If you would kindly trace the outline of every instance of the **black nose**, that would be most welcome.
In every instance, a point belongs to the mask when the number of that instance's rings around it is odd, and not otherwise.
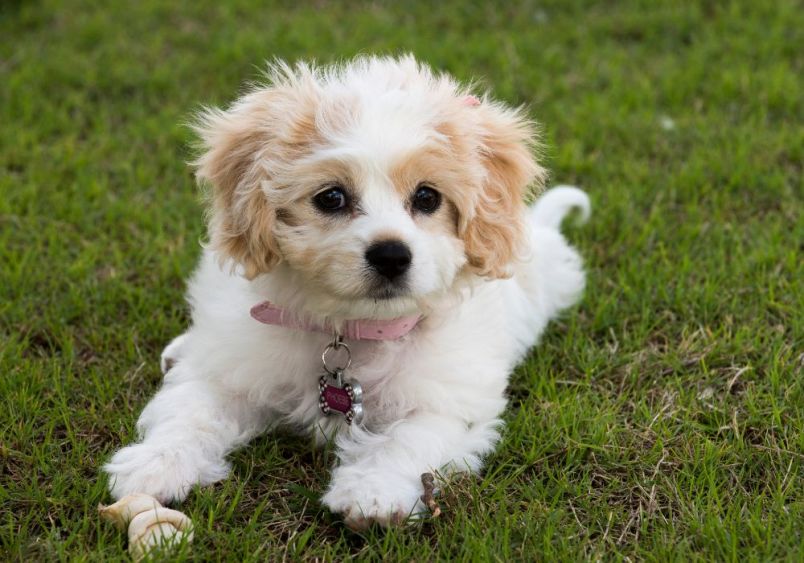
[[[369,247],[365,253],[365,257],[367,261],[376,272],[389,280],[393,280],[406,272],[410,266],[412,255],[408,246],[399,241],[384,241],[373,244]]]

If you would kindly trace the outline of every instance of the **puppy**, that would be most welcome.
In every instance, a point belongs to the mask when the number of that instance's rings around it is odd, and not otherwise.
[[[448,75],[436,73],[410,56],[397,58],[367,57],[328,67],[277,62],[270,67],[268,84],[255,88],[226,109],[202,111],[195,126],[201,142],[196,175],[210,190],[208,243],[188,289],[193,325],[163,351],[164,385],[142,412],[137,425],[141,441],[119,450],[105,467],[114,498],[141,491],[164,501],[182,501],[194,485],[208,485],[228,476],[227,454],[263,431],[282,425],[334,442],[338,459],[322,502],[354,528],[400,522],[421,512],[421,474],[477,471],[498,440],[508,375],[539,337],[549,320],[577,301],[585,284],[581,260],[558,231],[562,218],[575,206],[587,217],[590,205],[584,192],[568,187],[551,189],[530,208],[523,202],[530,188],[541,189],[546,173],[534,158],[535,130],[525,113],[484,96],[478,98]]]

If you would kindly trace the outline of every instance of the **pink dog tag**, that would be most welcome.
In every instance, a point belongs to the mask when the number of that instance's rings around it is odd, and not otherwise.
[[[337,334],[333,341],[327,345],[322,354],[322,363],[326,373],[319,378],[319,408],[324,415],[329,415],[334,412],[341,413],[350,426],[353,422],[359,424],[363,418],[362,395],[362,387],[356,382],[344,379],[344,372],[351,364],[351,352],[349,346],[343,343],[341,336]],[[341,365],[334,367],[328,363],[328,354],[332,352],[336,355],[339,350],[346,353],[346,358],[341,357]]]
[[[328,415],[334,411],[343,415],[349,425],[355,423],[359,424],[363,417],[362,398],[362,390],[359,384],[352,382],[344,382],[342,376],[342,370],[338,370],[333,374],[322,375],[319,380],[319,407],[323,414]]]

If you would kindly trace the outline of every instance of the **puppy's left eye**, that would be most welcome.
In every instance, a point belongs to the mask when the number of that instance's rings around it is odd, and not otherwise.
[[[418,186],[418,187],[412,198],[412,209],[428,214],[435,212],[441,204],[441,194],[430,186],[422,184]]]

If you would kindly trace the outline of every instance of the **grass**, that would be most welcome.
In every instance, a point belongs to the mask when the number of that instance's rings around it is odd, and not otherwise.
[[[588,260],[589,288],[582,304],[550,328],[541,345],[512,377],[505,435],[482,477],[457,479],[444,493],[442,518],[410,528],[352,534],[317,504],[333,457],[296,438],[266,435],[233,456],[234,474],[220,485],[195,490],[182,507],[197,524],[196,541],[178,556],[198,560],[346,559],[395,560],[804,560],[804,457],[802,203],[802,54],[804,15],[798,2],[528,2],[476,8],[467,3],[375,2],[361,6],[322,1],[308,7],[241,1],[101,3],[37,1],[0,4],[0,493],[0,560],[123,559],[125,539],[96,516],[97,503],[110,500],[97,469],[117,447],[133,438],[135,418],[161,381],[157,361],[162,346],[188,323],[182,286],[199,253],[203,218],[189,167],[191,135],[183,124],[200,104],[226,104],[269,56],[330,60],[363,52],[410,52],[464,79],[479,75],[503,100],[526,104],[544,126],[553,180],[585,186],[595,203],[593,221],[567,233]]]

